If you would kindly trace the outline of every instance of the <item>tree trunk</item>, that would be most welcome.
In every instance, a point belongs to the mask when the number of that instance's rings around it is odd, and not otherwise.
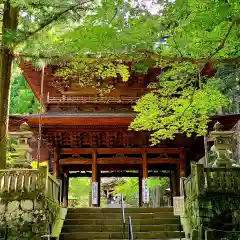
[[[2,25],[2,40],[0,56],[0,169],[6,168],[6,162],[7,140],[8,120],[9,106],[9,96],[10,90],[11,74],[13,58],[12,49],[13,51],[14,36],[16,32],[18,20],[18,8],[12,8],[9,0],[4,3],[4,7]]]
[[[0,69],[0,169],[1,169],[5,168],[6,164],[7,139],[8,121],[9,98],[10,81],[11,77],[12,56],[9,53],[9,49],[5,49],[1,51],[0,62],[1,62]]]

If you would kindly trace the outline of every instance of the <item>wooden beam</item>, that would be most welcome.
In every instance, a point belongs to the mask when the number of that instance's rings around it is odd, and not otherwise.
[[[141,158],[127,157],[114,157],[110,158],[97,158],[97,164],[102,165],[117,165],[115,164],[120,165],[125,164],[129,165],[133,164],[134,165],[140,165],[142,164],[142,160]],[[67,158],[65,159],[61,159],[60,161],[60,165],[90,165],[92,164],[92,160],[91,159],[79,158]],[[179,159],[175,158],[149,158],[148,160],[148,164],[173,164],[178,165],[180,164]]]
[[[92,163],[92,159],[80,158],[68,158],[64,159],[61,159],[60,161],[60,165],[91,165]]]
[[[112,158],[99,158],[97,159],[97,163],[101,165],[110,164],[136,164],[134,165],[138,164],[141,164],[141,159],[139,158],[118,157],[114,157]]]
[[[176,154],[180,154],[181,151],[180,148],[96,148],[97,154],[143,154],[143,152],[145,152],[149,154],[158,154],[165,153]],[[61,150],[61,154],[65,155],[78,154],[91,154],[93,150],[93,148],[64,148]]]
[[[122,124],[126,125],[126,127],[131,123],[135,116],[131,117],[128,116],[124,117],[110,117],[112,118],[106,117],[100,117],[102,116],[97,117],[93,117],[89,116],[90,117],[84,117],[86,116],[81,117],[81,115],[78,117],[72,117],[70,116],[68,117],[44,115],[43,114],[41,123],[45,126],[74,126],[83,126],[104,125],[106,126],[111,125],[117,125]],[[39,125],[39,116],[29,116],[27,121],[29,125],[34,127]]]
[[[100,174],[100,177],[139,177],[139,173],[137,172],[132,172],[123,171],[119,172],[105,172]],[[73,173],[69,173],[69,177],[91,177],[92,175],[92,173],[90,172],[75,172]],[[148,172],[148,176],[151,177],[169,177],[169,173],[161,172]],[[142,182],[142,177],[141,180]]]

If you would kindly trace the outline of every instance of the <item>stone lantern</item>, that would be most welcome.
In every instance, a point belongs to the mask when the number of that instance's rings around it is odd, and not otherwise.
[[[16,151],[17,155],[16,160],[13,164],[14,167],[28,168],[32,167],[31,166],[32,155],[31,157],[32,150],[29,145],[28,143],[29,141],[33,136],[33,132],[31,132],[29,127],[27,123],[25,122],[20,126],[20,130],[15,132],[9,132],[10,137],[12,140],[16,140],[17,144],[13,147]]]
[[[214,126],[214,132],[213,130],[210,134],[212,138],[213,136],[214,142],[214,146],[217,154],[217,158],[213,164],[213,167],[223,167],[225,168],[232,167],[234,163],[231,159],[229,153],[232,152],[233,138],[234,131],[223,131],[222,128],[223,127],[221,123],[217,122]]]

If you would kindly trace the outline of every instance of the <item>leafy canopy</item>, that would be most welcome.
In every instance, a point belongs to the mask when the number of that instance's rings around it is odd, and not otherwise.
[[[152,144],[160,143],[161,139],[172,138],[179,133],[186,133],[188,136],[195,132],[200,135],[205,134],[209,114],[217,112],[220,107],[228,104],[228,99],[222,94],[220,85],[222,81],[221,76],[207,78],[200,73],[206,63],[224,61],[238,57],[240,48],[239,40],[240,8],[238,0],[224,1],[216,1],[208,0],[198,1],[194,0],[156,1],[160,6],[161,14],[153,14],[144,6],[133,1],[114,1],[104,0],[90,3],[87,13],[80,20],[76,18],[76,12],[70,12],[66,20],[45,29],[44,34],[37,34],[18,49],[27,55],[56,57],[72,57],[73,61],[57,74],[67,78],[70,73],[83,76],[78,80],[80,85],[90,85],[104,89],[105,87],[100,79],[110,76],[115,77],[119,75],[123,81],[127,80],[129,73],[125,63],[130,61],[133,65],[133,69],[140,71],[147,71],[150,66],[156,66],[164,70],[158,80],[157,89],[142,97],[134,108],[137,113],[137,117],[131,125],[134,130],[147,130],[152,132]],[[110,84],[107,90],[114,88]],[[92,55],[97,60],[92,60]]]

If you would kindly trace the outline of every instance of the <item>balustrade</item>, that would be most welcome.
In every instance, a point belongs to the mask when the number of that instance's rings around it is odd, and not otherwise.
[[[184,181],[184,185],[185,193],[186,198],[190,198],[195,197],[202,196],[206,194],[227,194],[225,193],[232,194],[240,194],[240,168],[204,168],[204,166],[198,163],[193,169],[192,174]]]
[[[53,176],[49,173],[47,167],[43,166],[38,169],[19,169],[21,168],[0,170],[0,194],[1,198],[8,197],[16,197],[18,193],[29,193],[27,194],[36,193],[42,193],[47,197],[53,200],[60,201],[60,190],[61,190],[59,181]]]
[[[51,104],[58,103],[105,103],[103,104],[112,103],[120,103],[124,104],[129,103],[134,103],[140,98],[138,97],[99,97],[95,97],[77,96],[70,96],[52,97],[48,96],[47,99],[47,103]]]

